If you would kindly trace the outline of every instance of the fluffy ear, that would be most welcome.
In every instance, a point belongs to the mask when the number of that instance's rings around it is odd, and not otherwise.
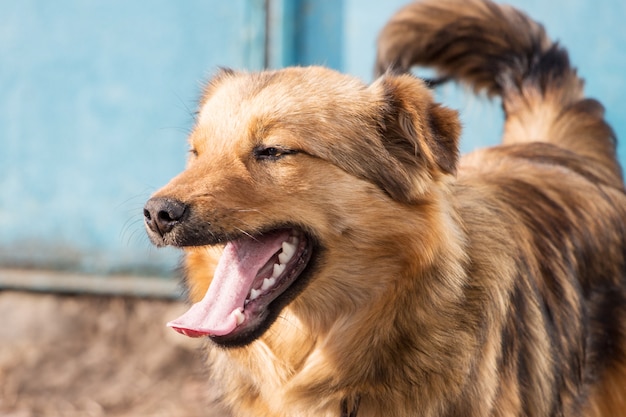
[[[215,74],[213,76],[205,85],[203,89],[201,97],[199,101],[199,108],[203,108],[202,107],[212,95],[215,90],[224,80],[228,78],[232,78],[237,76],[237,72],[231,68],[225,67],[219,67]]]
[[[444,175],[455,175],[458,158],[458,140],[461,129],[457,112],[442,106],[434,102],[431,93],[422,81],[410,75],[385,76],[377,80],[370,88],[377,89],[381,97],[381,138],[383,145],[392,157],[398,160],[410,177],[411,187],[401,186],[405,195],[401,196],[391,190],[386,190],[392,197],[405,202],[415,201],[423,193],[430,183]],[[407,177],[396,178],[396,184],[406,183]]]

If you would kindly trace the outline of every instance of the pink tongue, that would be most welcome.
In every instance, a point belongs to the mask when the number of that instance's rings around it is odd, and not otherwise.
[[[243,309],[245,300],[251,288],[258,271],[262,268],[281,247],[282,243],[290,237],[288,231],[279,232],[253,239],[241,239],[227,243],[215,271],[213,279],[203,299],[191,307],[184,315],[166,324],[175,330],[190,337],[197,337],[205,335],[222,336],[231,333],[237,326],[237,319],[233,312],[238,309]]]

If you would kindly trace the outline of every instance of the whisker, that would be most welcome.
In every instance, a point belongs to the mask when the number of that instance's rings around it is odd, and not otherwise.
[[[277,320],[281,320],[291,327],[293,329],[296,331],[301,334],[305,334],[304,330],[299,326],[298,326],[294,323],[282,315],[282,314],[277,317]],[[276,335],[282,342],[287,342],[287,340],[279,333],[281,332],[277,332]]]
[[[179,102],[183,107],[186,111],[188,115],[192,117],[192,119],[195,119],[197,115],[197,111],[191,109],[178,93],[174,92],[173,94],[176,96]]]
[[[245,230],[238,227],[236,227],[236,229],[253,240],[258,240],[257,238]]]
[[[278,319],[282,320],[288,324],[293,328],[297,330],[301,333],[304,333],[304,331],[301,327],[297,325],[286,317],[284,315],[280,314],[279,316],[278,314],[277,321]]]

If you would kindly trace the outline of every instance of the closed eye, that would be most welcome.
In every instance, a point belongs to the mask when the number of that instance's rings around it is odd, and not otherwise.
[[[292,155],[298,152],[297,150],[290,149],[279,146],[270,146],[260,145],[255,148],[253,152],[256,159],[259,160],[263,160],[274,161],[282,158],[288,155]]]

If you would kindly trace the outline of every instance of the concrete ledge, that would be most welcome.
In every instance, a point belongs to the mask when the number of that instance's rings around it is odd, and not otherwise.
[[[128,275],[118,275],[106,276],[82,274],[61,271],[14,269],[6,269],[0,268],[0,289],[11,289],[44,292],[69,293],[134,296],[154,298],[175,299],[181,298],[182,290],[177,280],[152,277],[143,277]]]

